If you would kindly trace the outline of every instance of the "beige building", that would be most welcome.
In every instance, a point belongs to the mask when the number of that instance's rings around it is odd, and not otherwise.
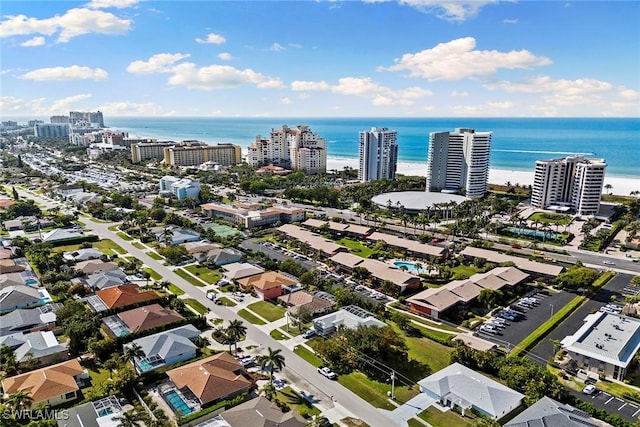
[[[228,143],[212,145],[194,141],[189,141],[180,145],[164,147],[164,163],[169,165],[178,166],[198,166],[206,162],[213,162],[225,166],[232,166],[241,163],[241,147]]]
[[[153,141],[152,142],[142,143],[135,143],[131,145],[131,157],[132,163],[138,163],[147,160],[164,160],[164,149],[177,144],[172,141],[159,142]]]

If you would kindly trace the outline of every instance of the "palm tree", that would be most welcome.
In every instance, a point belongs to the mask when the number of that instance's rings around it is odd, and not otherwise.
[[[613,186],[612,185],[608,183],[607,185],[606,183],[604,187],[608,192],[610,196],[612,194],[612,190]]]
[[[168,227],[165,227],[163,231],[163,235],[162,235],[164,246],[167,247],[171,242],[172,238],[174,235],[173,231]]]
[[[123,358],[124,360],[135,364],[135,360],[141,358],[145,356],[145,354],[140,345],[136,344],[137,343],[133,343],[126,347],[123,353]]]
[[[142,422],[141,417],[135,410],[131,410],[123,413],[113,419],[118,422],[117,427],[140,427]]]
[[[235,319],[230,321],[228,327],[226,328],[226,332],[227,336],[232,339],[235,346],[235,349],[237,353],[237,342],[241,340],[245,336],[247,331],[247,327],[246,327],[241,320]]]
[[[267,348],[268,354],[259,356],[258,358],[261,369],[264,370],[268,369],[270,372],[270,384],[273,384],[274,373],[277,369],[279,371],[285,367],[285,358],[281,353],[281,349],[273,349],[270,347]]]
[[[33,402],[33,398],[28,390],[20,390],[9,395],[5,402],[14,412],[18,412],[22,410],[28,410],[31,406]]]

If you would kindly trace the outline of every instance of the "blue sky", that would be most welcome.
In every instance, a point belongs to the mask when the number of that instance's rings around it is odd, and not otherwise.
[[[640,1],[444,1],[416,0],[384,1],[173,1],[93,0],[86,2],[2,0],[0,14],[1,69],[0,73],[1,117],[46,117],[74,110],[100,110],[109,116],[331,117],[342,116],[474,117],[640,117]]]

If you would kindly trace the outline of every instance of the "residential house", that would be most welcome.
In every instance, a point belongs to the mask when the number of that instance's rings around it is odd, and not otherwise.
[[[133,363],[137,372],[141,374],[163,367],[191,359],[196,357],[197,347],[193,342],[200,336],[200,332],[194,325],[189,324],[183,326],[137,339],[123,346],[124,349],[135,345],[139,346],[144,354],[142,358],[136,358]]]
[[[57,423],[57,427],[112,427],[118,425],[118,419],[124,412],[123,408],[118,397],[113,396],[109,396],[102,399],[67,409],[58,414],[59,416]]]
[[[155,236],[158,241],[165,242],[165,236],[166,230],[170,230],[172,232],[168,234],[169,238],[169,244],[176,245],[191,242],[199,241],[201,237],[200,233],[198,233],[192,230],[179,227],[154,227],[151,231]]]
[[[565,337],[560,344],[580,369],[620,381],[624,380],[628,369],[640,347],[640,319],[612,313],[602,312],[596,312],[585,317],[583,325],[572,335]]]
[[[315,295],[303,290],[301,290],[286,294],[278,297],[278,301],[284,303],[287,307],[287,311],[292,315],[296,317],[303,312],[312,318],[329,312],[333,309],[334,303],[328,300]]]
[[[282,287],[295,284],[297,281],[273,271],[269,271],[237,280],[241,289],[245,292],[255,292],[260,299],[267,300],[274,299],[282,295]]]
[[[107,327],[113,336],[120,337],[167,325],[184,320],[184,317],[172,310],[163,307],[158,304],[149,305],[122,312],[116,315],[103,318],[103,322]]]
[[[92,310],[96,312],[104,311],[110,309],[118,308],[150,301],[156,300],[160,297],[157,293],[151,290],[141,292],[137,284],[125,284],[102,289],[97,291],[94,296],[88,297],[87,302]]]
[[[188,242],[181,245],[186,249],[188,254],[194,256],[195,258],[199,258],[199,254],[209,252],[210,250],[219,249],[220,245],[206,241],[196,241],[192,242]]]
[[[337,311],[317,318],[313,320],[314,329],[318,335],[327,336],[336,332],[340,326],[350,329],[354,329],[360,326],[366,326],[385,327],[385,323],[379,320],[371,313],[355,305],[351,305],[344,307]]]
[[[103,272],[116,270],[120,269],[117,263],[110,261],[106,262],[99,259],[90,259],[88,260],[79,262],[72,267],[77,270],[78,270],[87,275],[99,272]]]
[[[54,311],[44,311],[40,307],[31,309],[20,309],[14,310],[9,313],[5,314],[0,317],[0,336],[3,336],[19,332],[32,332],[42,330],[50,330],[55,327],[56,315]]]
[[[412,312],[436,319],[441,318],[444,313],[451,313],[455,310],[466,312],[470,304],[474,303],[484,289],[497,290],[510,289],[524,282],[529,278],[529,274],[525,273],[514,267],[497,267],[488,272],[476,274],[467,279],[453,281],[437,288],[428,288],[406,299]]]
[[[48,293],[45,289],[35,288],[24,285],[16,285],[0,288],[0,313],[7,312],[16,309],[34,307],[52,301]]]
[[[66,197],[73,194],[82,192],[83,191],[83,187],[79,185],[73,184],[65,184],[58,186],[56,189],[56,193],[57,193],[63,197]]]
[[[419,289],[421,285],[421,281],[420,277],[401,270],[394,265],[376,260],[364,258],[349,253],[341,252],[334,255],[330,258],[331,262],[336,266],[336,270],[344,272],[351,273],[358,267],[364,268],[371,273],[371,278],[376,281],[379,286],[383,282],[388,281],[396,285],[400,294],[404,293],[409,290],[414,290]]]
[[[522,404],[524,395],[509,388],[459,363],[454,363],[423,379],[418,382],[420,391],[438,402],[443,406],[453,408],[458,407],[463,415],[470,410],[474,410],[496,421],[508,415]]]
[[[222,400],[229,399],[255,388],[254,380],[245,370],[238,360],[225,351],[212,356],[165,372],[173,385],[174,392],[179,392],[189,401],[196,399],[200,406],[206,406]]]
[[[33,401],[32,406],[42,403],[52,406],[60,405],[74,400],[80,396],[78,383],[83,379],[89,377],[86,371],[75,358],[58,364],[46,367],[2,380],[2,388],[5,396],[24,390],[29,393]]]
[[[205,253],[201,253],[201,257],[199,258],[201,262],[206,261],[218,266],[239,262],[244,258],[244,253],[236,249],[232,248],[216,248],[212,249]]]
[[[194,426],[197,427],[245,427],[249,426],[254,427],[272,427],[276,426],[285,427],[307,427],[307,421],[295,411],[284,412],[274,403],[262,396],[257,397],[227,410],[210,421]]]
[[[224,271],[225,269],[224,278],[230,281],[237,280],[262,273],[264,269],[258,266],[248,263],[240,263],[236,262],[222,266]]]
[[[13,273],[25,271],[26,267],[23,265],[15,263],[17,262],[13,259],[0,259],[0,274]]]
[[[12,252],[11,248],[8,248],[0,247],[0,260],[4,260],[9,259],[13,256],[13,252]]]
[[[39,365],[48,365],[69,359],[68,348],[68,344],[59,342],[52,331],[39,331],[37,332],[24,333],[20,332],[0,337],[0,347],[7,346],[14,350],[17,363],[22,363],[27,361],[32,358],[37,361]]]
[[[95,248],[84,248],[73,251],[63,253],[63,258],[68,261],[76,261],[76,262],[89,260],[92,259],[99,259],[106,255],[99,250]]]
[[[3,226],[5,230],[9,232],[11,231],[15,231],[22,230],[24,227],[22,220],[18,219],[12,219],[14,220],[10,220],[4,221]]]
[[[592,417],[587,413],[580,410],[570,405],[561,403],[545,396],[529,407],[509,421],[502,427],[552,427],[602,427],[611,425]]]
[[[90,275],[85,278],[75,278],[71,280],[72,284],[81,283],[85,286],[95,290],[105,289],[110,287],[117,286],[128,283],[127,276],[122,270],[118,269],[117,270],[97,272]]]
[[[42,239],[43,242],[52,243],[81,238],[86,237],[83,232],[75,229],[55,229],[47,232],[43,234]]]

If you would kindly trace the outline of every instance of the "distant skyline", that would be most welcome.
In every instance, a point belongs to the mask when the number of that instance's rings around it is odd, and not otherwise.
[[[88,2],[3,0],[0,21],[1,64],[0,81],[1,92],[0,113],[2,117],[46,118],[73,110],[88,111],[102,110],[106,121],[112,116],[297,117],[640,117],[640,1],[445,1],[418,0],[312,1],[176,1],[92,0]]]

